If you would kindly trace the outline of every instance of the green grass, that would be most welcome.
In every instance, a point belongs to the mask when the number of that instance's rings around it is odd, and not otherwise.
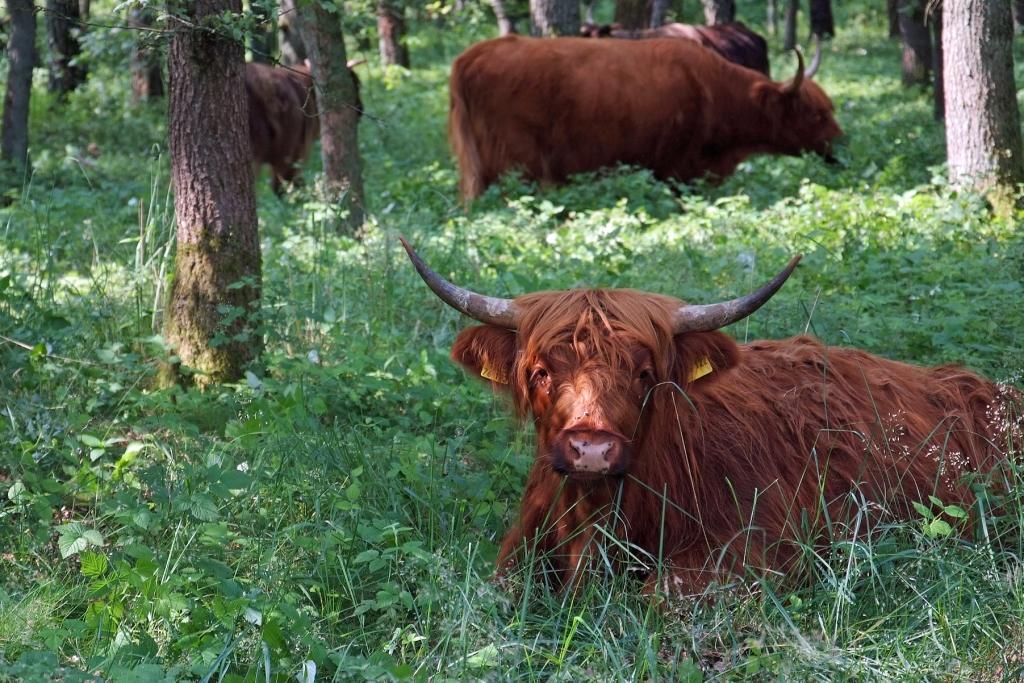
[[[497,541],[514,518],[532,453],[532,433],[508,417],[509,406],[447,360],[447,349],[466,321],[434,299],[409,266],[395,238],[404,233],[441,273],[475,289],[506,297],[541,288],[629,286],[700,301],[734,295],[769,277],[797,250],[805,261],[780,294],[749,320],[728,330],[740,340],[812,332],[824,340],[922,364],[956,362],[1018,386],[1024,365],[1021,219],[993,219],[980,199],[945,186],[943,129],[932,120],[929,95],[899,87],[899,46],[885,38],[880,7],[836,3],[838,35],[819,76],[850,138],[842,169],[811,158],[753,158],[720,187],[669,188],[637,170],[602,172],[544,192],[510,178],[463,212],[444,134],[447,66],[460,49],[491,31],[481,11],[459,28],[416,25],[411,73],[381,72],[372,59],[362,75],[368,115],[360,128],[370,218],[361,241],[331,234],[326,210],[307,189],[278,201],[262,177],[258,197],[264,261],[266,354],[244,381],[202,393],[152,389],[157,364],[167,353],[157,337],[174,248],[163,105],[131,106],[119,53],[98,53],[89,85],[60,105],[37,82],[30,123],[35,171],[0,215],[0,681],[97,670],[109,680],[265,680],[292,680],[306,661],[316,662],[318,680],[573,680],[1010,680],[1024,668],[1021,474],[1014,469],[1008,495],[966,536],[928,533],[929,516],[903,524],[884,518],[875,531],[806,551],[807,575],[795,580],[737,581],[701,601],[652,601],[633,574],[596,571],[574,591],[555,592],[523,571],[502,587],[491,581]],[[793,67],[776,43],[772,58],[777,77]],[[741,16],[760,18],[756,3],[741,3]]]

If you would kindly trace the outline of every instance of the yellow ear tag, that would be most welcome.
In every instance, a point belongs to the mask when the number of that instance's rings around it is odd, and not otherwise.
[[[687,382],[692,382],[704,376],[713,372],[713,367],[707,357],[703,357],[691,371]]]
[[[508,384],[508,379],[502,368],[490,365],[486,358],[479,375],[484,378],[500,384]]]

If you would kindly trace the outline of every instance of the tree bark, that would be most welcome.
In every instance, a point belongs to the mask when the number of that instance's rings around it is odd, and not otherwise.
[[[377,20],[379,47],[379,52],[382,65],[398,65],[406,68],[410,67],[409,55],[406,43],[406,33],[405,10],[404,5],[394,0],[377,0]]]
[[[899,25],[902,38],[902,82],[905,87],[929,84],[933,60],[931,45],[931,33],[925,22],[925,13],[928,0],[899,0]]]
[[[49,57],[49,90],[63,96],[75,89],[86,79],[86,70],[83,65],[71,63],[81,52],[78,36],[82,28],[78,0],[46,0],[46,28]]]
[[[809,0],[809,12],[810,36],[817,36],[822,39],[835,36],[835,31],[831,0]]]
[[[273,64],[275,54],[277,50],[277,23],[275,19],[276,11],[274,0],[251,0],[250,8],[257,20],[250,38],[250,48],[252,56],[252,61],[260,63]]]
[[[656,28],[662,26],[665,22],[670,2],[670,0],[652,0],[651,4],[649,28]]]
[[[0,137],[0,159],[20,170],[26,169],[28,165],[28,122],[32,75],[35,57],[36,18],[32,0],[7,0],[10,17],[7,56],[9,64]]]
[[[319,2],[301,6],[295,18],[310,61],[319,112],[324,179],[324,188],[329,202],[338,203],[339,217],[336,225],[339,232],[355,232],[364,222],[364,197],[357,135],[358,131],[359,109],[355,83],[349,71],[339,15],[327,12]]]
[[[503,36],[515,33],[514,27],[512,22],[509,18],[506,11],[503,0],[490,0],[494,12],[498,27],[499,36]]]
[[[706,25],[713,25],[735,21],[735,4],[734,0],[702,0]]]
[[[534,35],[549,36],[575,36],[579,34],[580,26],[579,0],[530,0],[530,10],[532,30]]]
[[[797,17],[799,6],[798,0],[787,0],[785,11],[784,24],[784,37],[783,48],[786,50],[791,50],[795,48],[796,44],[796,31]]]
[[[946,137],[950,181],[955,185],[972,187],[987,194],[998,212],[1007,212],[1011,209],[1014,184],[1024,180],[1019,112],[1016,100],[1012,56],[1012,24],[1009,0],[945,0],[943,10],[943,73],[948,84],[945,88]]]
[[[145,31],[137,31],[130,55],[130,67],[133,98],[135,102],[158,99],[164,97],[164,89],[160,56],[159,52],[152,47],[150,34]],[[134,28],[147,28],[153,25],[155,14],[151,8],[133,8],[129,10],[128,25]]]
[[[778,31],[778,0],[767,0],[766,5],[766,31],[768,35],[773,36],[777,35]]]
[[[894,38],[901,37],[901,33],[899,23],[899,6],[900,0],[886,0],[887,13],[888,19],[888,34],[889,38]]]
[[[280,0],[278,20],[279,40],[281,51],[281,63],[287,66],[300,64],[308,57],[305,45],[299,31],[296,26],[297,12],[295,0]]]
[[[935,119],[940,121],[944,119],[945,111],[945,106],[942,33],[943,13],[941,2],[929,10],[927,17],[927,22],[931,29],[933,37],[932,64],[934,85],[933,90],[933,114]]]
[[[634,30],[646,28],[650,25],[651,3],[647,0],[616,0],[615,4],[614,21],[622,25],[623,28]]]
[[[1013,0],[1012,8],[1013,14],[1014,24],[1016,32],[1020,33],[1024,32],[1024,0]]]
[[[242,0],[194,0],[171,39],[169,53],[169,113],[170,147],[177,232],[175,272],[164,327],[165,340],[174,347],[182,365],[195,374],[183,373],[180,367],[166,368],[164,377],[199,386],[241,378],[245,366],[259,354],[262,344],[253,316],[258,313],[261,288],[261,260],[257,229],[253,175],[247,126],[238,124],[248,119],[244,82],[244,45],[216,33],[188,29],[224,16],[239,16]]]

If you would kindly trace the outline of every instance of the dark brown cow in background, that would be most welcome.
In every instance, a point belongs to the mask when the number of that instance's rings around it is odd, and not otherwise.
[[[483,323],[458,334],[451,356],[471,373],[510,393],[520,417],[529,416],[537,431],[537,456],[527,481],[518,523],[506,534],[499,553],[499,572],[536,553],[566,584],[597,554],[601,526],[655,558],[664,558],[670,586],[685,593],[700,592],[709,581],[752,571],[792,571],[802,547],[866,532],[880,519],[914,519],[914,504],[932,495],[968,510],[975,501],[969,477],[998,476],[1010,443],[1020,446],[1019,395],[956,366],[925,368],[888,360],[856,349],[825,346],[809,336],[738,344],[718,329],[750,315],[780,288],[797,264],[798,256],[767,285],[747,296],[723,303],[694,306],[666,296],[627,290],[586,289],[528,294],[509,300],[479,295],[447,282],[427,267],[403,239],[409,257],[430,288],[449,305]]]
[[[716,52],[724,58],[736,64],[770,75],[768,48],[766,40],[741,22],[729,22],[709,26],[691,25],[679,23],[670,23],[655,28],[628,30],[617,24],[599,26],[591,23],[586,23],[581,26],[581,37],[606,37],[637,40],[663,37],[690,40]],[[813,72],[815,66],[808,70]]]
[[[802,56],[793,80],[777,84],[758,72],[736,65],[690,41],[664,38],[634,41],[508,36],[475,44],[454,60],[450,80],[449,137],[459,165],[463,198],[470,201],[508,170],[520,169],[527,179],[548,183],[563,183],[569,175],[623,163],[651,169],[658,178],[688,181],[709,174],[720,179],[730,175],[744,158],[761,153],[797,155],[809,150],[830,158],[833,140],[843,133],[834,118],[832,102],[818,85],[804,76]]]
[[[246,92],[248,100],[250,141],[254,167],[254,178],[262,164],[270,165],[272,172],[272,186],[276,194],[283,194],[285,184],[297,180],[299,167],[308,156],[313,143],[319,134],[319,120],[313,83],[308,64],[276,67],[257,63],[247,63],[245,75]],[[360,81],[352,68],[363,62],[349,61],[348,68],[356,87],[356,104],[361,115],[362,103],[359,95]]]

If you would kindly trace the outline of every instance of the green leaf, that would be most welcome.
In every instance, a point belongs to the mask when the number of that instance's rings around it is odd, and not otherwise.
[[[19,499],[23,497],[26,491],[26,488],[23,482],[19,480],[9,487],[7,494],[8,499],[13,502],[18,502]]]
[[[85,445],[94,448],[101,448],[105,447],[104,442],[95,436],[88,434],[82,434],[78,436],[78,440]]]
[[[103,536],[97,531],[86,527],[81,522],[72,522],[58,527],[58,547],[64,559],[80,553],[92,545],[103,546]]]
[[[97,578],[101,576],[105,573],[108,566],[108,561],[105,555],[101,553],[91,552],[82,552],[80,559],[81,564],[80,570],[83,575],[90,578]]]
[[[952,517],[958,519],[965,519],[968,517],[968,513],[962,508],[958,506],[954,505],[948,505],[943,508],[944,513]]]
[[[921,503],[916,501],[915,500],[912,504],[914,508],[922,517],[926,519],[930,519],[933,515],[932,511]]]
[[[208,495],[201,493],[196,493],[189,499],[189,510],[193,516],[203,521],[216,521],[219,517],[219,510],[216,504]]]
[[[937,518],[931,521],[926,527],[926,534],[932,538],[949,537],[953,531],[952,527],[944,520]]]

